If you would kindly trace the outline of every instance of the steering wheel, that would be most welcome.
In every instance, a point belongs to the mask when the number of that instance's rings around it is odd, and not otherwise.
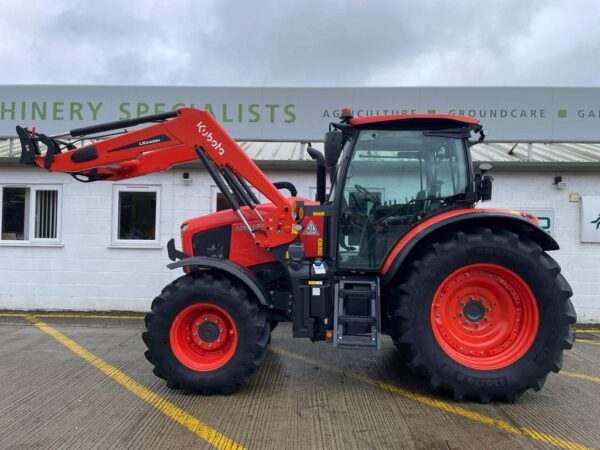
[[[365,195],[366,199],[369,200],[376,205],[380,204],[381,202],[375,195],[362,186],[358,184],[354,184],[355,189],[362,194]]]

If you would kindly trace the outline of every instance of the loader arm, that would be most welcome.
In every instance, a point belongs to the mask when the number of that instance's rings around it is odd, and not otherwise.
[[[257,246],[269,248],[286,244],[294,240],[294,220],[289,202],[227,132],[208,111],[189,108],[183,108],[174,112],[76,129],[57,137],[38,134],[25,128],[16,127],[22,146],[21,163],[35,165],[53,171],[68,173],[81,181],[118,181],[166,170],[174,165],[200,159],[232,208],[253,237]],[[78,138],[112,130],[118,130],[148,122],[156,123],[141,129],[127,132],[81,147],[76,147],[59,139],[64,137]],[[258,200],[250,189],[250,184],[277,207],[262,217],[256,208]],[[247,223],[248,211],[262,221],[262,227],[253,231]],[[39,146],[40,142],[47,147],[46,155],[42,155]]]

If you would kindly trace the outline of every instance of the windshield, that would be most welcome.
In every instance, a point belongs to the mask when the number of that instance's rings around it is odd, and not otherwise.
[[[466,152],[463,141],[454,137],[425,136],[422,131],[372,130],[362,130],[359,135],[346,173],[341,210],[338,249],[340,268],[371,269],[379,268],[388,252],[400,237],[425,217],[449,208],[463,201],[468,188]]]

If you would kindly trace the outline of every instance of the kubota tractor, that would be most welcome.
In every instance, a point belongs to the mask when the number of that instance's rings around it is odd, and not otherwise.
[[[291,183],[272,183],[207,111],[183,108],[173,112],[76,129],[59,136],[48,136],[17,126],[22,145],[21,162],[71,174],[80,181],[116,181],[164,170],[175,164],[200,159],[232,209],[187,220],[181,226],[182,251],[176,249],[173,239],[167,245],[171,269],[181,268],[185,273],[156,296],[145,321],[146,357],[170,387],[207,394],[228,394],[245,385],[265,358],[273,330],[280,321],[292,321],[294,337],[328,341],[340,349],[379,349],[382,334],[389,334],[410,368],[436,389],[448,391],[458,400],[466,396],[485,402],[495,398],[513,401],[528,388],[541,389],[548,373],[560,371],[563,350],[572,347],[573,335],[569,326],[577,319],[570,298],[573,292],[547,251],[559,249],[557,243],[538,226],[536,217],[516,211],[473,208],[477,202],[490,199],[492,181],[483,168],[475,174],[468,147],[484,139],[484,132],[476,119],[451,115],[419,114],[353,118],[350,110],[344,110],[339,123],[332,123],[325,137],[324,155],[310,147],[308,151],[317,164],[316,199],[298,197]],[[124,131],[79,148],[71,141],[115,130]],[[123,129],[146,123],[153,124],[128,132]],[[269,201],[260,204],[256,190]],[[285,197],[279,189],[289,189],[292,197]],[[331,186],[326,193],[327,171]]]

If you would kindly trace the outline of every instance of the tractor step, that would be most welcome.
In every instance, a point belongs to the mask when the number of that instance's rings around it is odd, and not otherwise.
[[[353,323],[360,323],[372,325],[376,325],[376,318],[371,316],[360,316],[344,315],[338,317],[338,324]]]
[[[381,344],[380,333],[380,294],[378,277],[345,277],[337,281],[335,288],[334,321],[333,340],[334,346],[341,348],[364,349],[379,349]]]

